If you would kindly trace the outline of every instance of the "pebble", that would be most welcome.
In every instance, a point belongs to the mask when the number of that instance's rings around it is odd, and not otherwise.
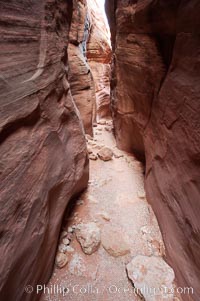
[[[73,228],[72,227],[68,227],[68,231],[67,229],[68,233],[73,233]]]
[[[66,251],[67,246],[65,244],[61,243],[58,247],[59,252],[63,253],[67,252]]]
[[[98,124],[101,125],[106,125],[107,124],[106,120],[105,120],[102,119],[98,121]]]
[[[61,237],[60,235],[61,239],[65,237],[66,235],[67,237],[68,232],[64,231],[62,232],[61,233]]]
[[[58,253],[56,257],[56,258],[55,262],[57,267],[59,268],[63,268],[69,261],[69,259],[67,255],[62,253]]]
[[[92,152],[89,156],[89,159],[95,161],[98,159],[98,156],[93,153]]]
[[[87,134],[85,136],[87,140],[93,140],[93,137],[91,135]]]
[[[78,200],[77,203],[77,205],[83,205],[84,203],[84,201],[82,200]]]
[[[92,148],[89,146],[87,148],[88,154],[92,154],[93,152]]]
[[[69,253],[73,253],[75,251],[74,248],[70,247],[72,246],[67,246],[66,248],[66,252]]]
[[[70,244],[70,240],[66,238],[65,237],[62,241],[64,245],[69,245]]]
[[[112,130],[112,128],[108,126],[106,126],[105,129],[106,131],[111,132]]]

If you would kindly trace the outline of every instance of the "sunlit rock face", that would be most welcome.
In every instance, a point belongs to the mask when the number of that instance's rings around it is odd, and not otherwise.
[[[33,286],[47,282],[51,274],[63,215],[70,198],[86,186],[88,178],[88,165],[85,140],[81,121],[69,88],[67,49],[72,12],[72,1],[48,1],[44,0],[38,1],[12,1],[2,0],[0,4],[0,27],[1,41],[0,54],[1,58],[0,89],[1,106],[0,113],[0,237],[0,301],[8,301],[37,300],[36,289],[32,294],[25,293],[24,288],[27,284]]]
[[[97,114],[97,118],[107,117],[110,116],[110,72],[111,52],[110,39],[108,30],[106,26],[104,17],[100,7],[97,0],[87,0],[89,16],[91,25],[89,38],[87,44],[87,54],[88,62],[91,68],[95,84],[96,100],[97,105],[96,108]]]
[[[200,244],[200,224],[199,220],[200,208],[200,187],[199,182],[200,164],[199,150],[200,146],[200,103],[199,99],[200,91],[200,68],[199,61],[200,41],[199,37],[200,21],[200,2],[195,0],[187,1],[180,0],[166,1],[141,1],[121,1],[107,0],[107,10],[112,33],[112,43],[114,52],[112,76],[112,105],[115,130],[118,146],[146,158],[146,188],[148,199],[153,206],[161,227],[167,251],[167,259],[176,272],[176,278],[179,286],[190,286],[194,288],[194,293],[191,300],[199,300],[200,290],[199,284],[200,264],[199,254]],[[181,296],[189,301],[188,295]]]
[[[81,118],[84,126],[85,132],[88,134],[93,135],[92,125],[95,118],[95,108],[96,104],[95,91],[95,86],[93,78],[90,67],[87,62],[86,53],[86,47],[87,43],[90,33],[90,26],[91,26],[88,14],[87,0],[81,1],[77,0],[73,0],[73,11],[71,27],[70,34],[70,42],[68,47],[69,69],[69,79],[71,91],[76,104],[80,113]]]

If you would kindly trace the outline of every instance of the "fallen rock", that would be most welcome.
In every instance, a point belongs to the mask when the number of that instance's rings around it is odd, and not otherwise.
[[[157,256],[161,256],[165,255],[165,249],[160,232],[158,234],[158,231],[155,231],[155,227],[147,226],[143,226],[140,230],[142,239],[146,241],[149,246],[149,247],[151,250],[152,255]]]
[[[84,204],[84,201],[82,200],[78,200],[77,203],[78,207],[79,206]]]
[[[89,159],[92,160],[96,161],[98,158],[98,156],[93,153],[92,152],[89,156]]]
[[[67,236],[68,232],[67,231],[63,231],[61,234],[60,238],[62,239],[63,238]]]
[[[75,251],[73,247],[69,246],[66,247],[66,252],[69,253],[73,253]]]
[[[63,268],[69,261],[69,259],[67,255],[62,253],[58,253],[56,257],[56,261],[55,262],[57,267],[59,268]]]
[[[68,233],[66,237],[68,239],[71,241],[73,237],[73,233]]]
[[[59,253],[60,252],[61,253],[65,253],[66,251],[66,245],[62,243],[58,246]]]
[[[105,146],[101,144],[95,144],[94,148],[97,150],[101,150],[102,146],[103,147]]]
[[[113,121],[112,120],[108,120],[107,122],[106,120],[106,124],[109,126],[112,126],[113,125]]]
[[[146,256],[138,255],[127,265],[127,271],[129,279],[133,282],[135,288],[139,290],[144,297],[146,301],[158,301],[162,300],[173,301],[173,294],[169,294],[169,292],[173,291],[174,272],[170,266],[160,257],[156,257],[154,256],[150,257]]]
[[[94,147],[98,144],[96,142],[92,141],[88,141],[88,146],[93,147]]]
[[[124,156],[122,153],[120,153],[114,152],[114,157],[116,158],[120,158]]]
[[[93,137],[91,135],[87,134],[85,136],[87,141],[92,141],[93,139]]]
[[[107,124],[106,120],[102,119],[98,121],[98,124],[101,125],[106,125]]]
[[[112,127],[106,126],[105,129],[106,131],[111,132],[112,132]]]
[[[81,224],[77,226],[76,235],[77,239],[81,246],[84,253],[90,255],[96,251],[97,251],[98,248],[100,244],[101,239],[101,235],[99,227],[93,222],[86,224]]]
[[[92,154],[93,152],[92,148],[90,147],[92,146],[87,146],[87,148],[88,154]]]
[[[98,153],[99,158],[104,161],[108,161],[112,159],[113,155],[113,153],[111,149],[107,147],[103,147]]]
[[[70,244],[70,240],[67,238],[63,238],[62,242],[63,242],[64,245],[69,245]]]
[[[68,233],[73,233],[73,228],[72,227],[68,227]]]
[[[129,253],[130,253],[130,247],[128,243],[128,239],[124,237],[120,230],[118,229],[113,229],[110,227],[105,227],[103,233],[102,231],[101,241],[104,248],[110,255],[116,257],[123,256]]]

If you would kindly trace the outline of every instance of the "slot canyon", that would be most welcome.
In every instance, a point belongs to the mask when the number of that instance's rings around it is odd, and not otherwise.
[[[0,301],[154,301],[200,301],[200,0],[0,0],[0,154]]]

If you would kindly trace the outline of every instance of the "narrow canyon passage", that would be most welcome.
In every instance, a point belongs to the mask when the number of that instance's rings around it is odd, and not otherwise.
[[[200,33],[200,1],[196,0],[39,0],[0,0],[0,229],[0,301],[200,301],[200,295],[200,146]]]
[[[164,246],[156,218],[150,206],[146,201],[144,189],[144,167],[134,156],[118,149],[112,131],[112,120],[100,120],[98,126],[94,128],[94,138],[87,135],[87,141],[90,159],[90,177],[88,189],[75,201],[75,206],[69,217],[65,218],[60,238],[54,271],[42,297],[40,301],[57,301],[72,300],[77,301],[81,300],[110,301],[117,300],[125,301],[142,300],[128,278],[127,271],[132,281],[135,276],[136,287],[140,288],[146,284],[151,288],[153,293],[153,288],[159,288],[161,284],[170,290],[173,286],[174,272],[162,259],[164,253]],[[165,300],[160,296],[151,296],[149,291],[146,300]],[[167,300],[173,300],[169,294]],[[103,153],[102,148],[107,148]],[[131,258],[135,258],[131,264]],[[64,292],[58,290],[62,288]]]

